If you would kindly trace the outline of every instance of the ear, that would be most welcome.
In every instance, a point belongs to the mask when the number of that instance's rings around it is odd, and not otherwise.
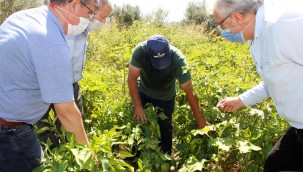
[[[69,3],[71,3],[72,11],[73,13],[76,8],[76,6],[80,4],[80,0],[71,0],[73,1]]]
[[[244,14],[237,12],[233,12],[231,15],[231,16],[235,21],[236,19],[236,23],[237,22],[239,26],[243,26],[242,25],[245,19],[244,16]]]

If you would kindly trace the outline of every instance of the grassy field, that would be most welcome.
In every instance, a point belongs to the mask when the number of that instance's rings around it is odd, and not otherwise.
[[[127,28],[120,28],[114,24],[109,27],[104,27],[101,31],[90,34],[84,77],[80,83],[83,95],[86,115],[85,127],[88,132],[91,145],[87,147],[73,142],[73,136],[67,133],[63,133],[70,141],[55,149],[45,151],[46,163],[36,171],[178,171],[182,172],[201,171],[261,171],[266,155],[288,126],[285,121],[278,117],[271,99],[234,113],[225,113],[215,108],[218,101],[227,96],[237,96],[258,83],[260,79],[256,72],[254,63],[249,53],[249,45],[230,43],[219,37],[205,33],[202,26],[192,26],[164,25],[138,22]],[[197,130],[191,110],[185,99],[184,92],[178,88],[175,111],[173,115],[173,155],[169,156],[162,153],[157,145],[159,132],[154,107],[145,109],[149,120],[147,124],[140,124],[133,121],[132,116],[132,104],[129,96],[127,82],[127,68],[134,48],[138,43],[147,39],[154,34],[161,34],[167,37],[170,43],[180,49],[186,58],[193,77],[194,89],[198,96],[205,117],[211,125],[201,130]],[[99,161],[99,167],[97,170],[91,157],[94,151]]]

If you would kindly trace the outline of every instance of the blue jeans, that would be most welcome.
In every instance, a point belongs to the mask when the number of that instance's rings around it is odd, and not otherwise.
[[[168,118],[164,120],[162,120],[158,118],[158,121],[157,121],[160,127],[161,141],[160,145],[163,152],[166,153],[171,154],[172,150],[172,114],[174,110],[174,107],[175,103],[174,98],[171,100],[166,101],[154,99],[147,96],[140,92],[140,97],[143,108],[147,103],[151,103],[154,106],[163,109],[164,113]]]
[[[32,125],[26,124],[18,126],[4,126],[0,124],[0,172],[31,172],[32,170],[40,165],[40,160],[43,156],[43,152],[41,148],[40,144],[34,132]]]

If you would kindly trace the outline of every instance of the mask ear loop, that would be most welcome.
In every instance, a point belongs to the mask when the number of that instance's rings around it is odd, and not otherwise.
[[[250,24],[256,16],[255,15],[252,19],[241,31],[245,30]],[[250,17],[252,14],[248,17],[250,18]]]
[[[251,23],[254,18],[240,31],[240,32],[246,29],[247,26]],[[252,15],[252,13],[249,17],[244,20],[244,22],[248,20],[251,16]],[[232,28],[229,28],[229,30],[231,30],[239,26],[239,25],[236,26]]]
[[[62,8],[58,6],[55,6],[55,8],[58,8],[65,12],[70,14],[75,17],[79,18],[79,16],[77,16],[74,14],[70,12],[69,12]]]
[[[71,15],[75,17],[79,18],[79,16],[77,16],[74,14],[70,12],[69,12],[62,8],[58,6],[53,2],[49,4],[49,6],[55,9],[58,13],[62,16],[60,13],[61,12],[58,12],[58,9],[56,8],[58,8],[63,11],[70,14]]]
[[[59,8],[55,5],[51,6],[50,4],[50,6],[54,8],[62,18],[66,23],[71,24],[68,22],[67,21],[64,16],[60,13],[58,9],[56,8]]]
[[[58,8],[63,11],[70,14],[71,15],[75,17],[80,18],[74,14],[69,12],[62,8],[58,6],[53,2],[48,5],[53,8],[54,8],[63,19],[66,23],[70,24],[65,18],[59,11],[57,8]]]

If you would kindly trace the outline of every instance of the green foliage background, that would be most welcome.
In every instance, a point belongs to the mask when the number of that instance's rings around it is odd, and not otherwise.
[[[25,9],[36,7],[40,5],[41,5],[42,2],[39,0],[0,0],[0,24],[10,15],[15,12]]]
[[[89,35],[89,43],[84,77],[80,83],[83,95],[86,115],[85,126],[88,133],[91,145],[85,146],[74,142],[74,136],[69,133],[63,133],[60,137],[61,147],[50,149],[51,142],[43,143],[45,147],[43,165],[34,171],[159,171],[252,171],[263,171],[262,167],[267,154],[288,126],[286,122],[278,116],[271,100],[266,101],[234,113],[226,113],[214,108],[218,101],[228,96],[237,96],[258,83],[260,79],[256,72],[253,61],[249,54],[249,48],[247,44],[237,44],[228,42],[212,34],[211,27],[199,25],[184,25],[138,21],[135,17],[140,18],[140,9],[134,8],[133,13],[121,13],[126,19],[121,16],[122,23],[115,23]],[[189,106],[186,101],[184,92],[178,88],[175,111],[173,115],[173,156],[163,154],[158,146],[159,140],[159,130],[155,108],[151,106],[145,110],[149,120],[147,124],[136,123],[132,118],[132,104],[128,93],[127,78],[127,68],[133,49],[138,43],[147,39],[154,34],[161,34],[166,36],[171,43],[182,51],[190,66],[194,84],[194,89],[198,96],[204,115],[210,125],[200,130],[196,129],[194,118]],[[21,1],[10,1],[0,0],[0,23],[13,12],[39,5],[39,1],[33,0]],[[192,4],[187,11],[196,14],[196,4]],[[52,113],[49,119],[52,125],[57,118]],[[198,20],[200,15],[187,15],[194,16],[189,21]],[[94,158],[98,160],[99,166],[97,169]],[[126,21],[131,23],[125,27]],[[44,131],[36,130],[38,134]]]
[[[273,103],[269,100],[234,113],[225,113],[215,108],[218,101],[227,96],[235,96],[256,85],[260,80],[255,70],[254,64],[250,55],[248,45],[231,43],[224,40],[220,37],[204,34],[203,26],[189,25],[185,26],[175,25],[158,25],[135,21],[127,30],[114,23],[109,27],[105,27],[99,32],[90,33],[84,77],[80,83],[84,97],[84,103],[86,115],[85,127],[89,134],[91,145],[88,147],[71,142],[65,142],[58,148],[46,151],[46,165],[41,166],[37,171],[85,171],[200,171],[261,171],[266,155],[288,126],[285,121],[277,116]],[[179,48],[183,53],[188,61],[193,78],[194,88],[199,98],[204,116],[211,125],[201,130],[196,129],[194,118],[186,99],[183,91],[178,89],[175,111],[173,115],[173,156],[163,154],[157,145],[158,144],[159,128],[156,121],[157,119],[154,107],[150,106],[146,111],[149,120],[147,124],[140,124],[132,120],[132,104],[128,92],[128,87],[126,82],[128,65],[133,49],[138,43],[147,39],[154,34],[161,34],[166,36],[171,44]],[[94,161],[90,157],[94,151],[100,164],[98,169],[93,165]],[[71,136],[65,135],[71,140]]]

